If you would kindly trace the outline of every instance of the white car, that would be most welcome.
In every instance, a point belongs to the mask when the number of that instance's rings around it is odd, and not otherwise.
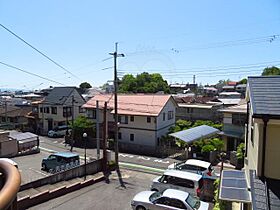
[[[211,163],[210,162],[194,159],[188,159],[188,160],[184,162],[174,163],[168,166],[168,169],[174,169],[179,170],[193,172],[202,175],[206,175],[211,176],[212,174],[213,168]]]
[[[135,196],[131,202],[132,209],[135,210],[161,210],[159,209],[168,210],[166,209],[174,210],[178,210],[182,209],[186,210],[208,210],[209,208],[209,204],[201,201],[196,198],[192,197],[189,193],[183,191],[172,189],[166,189],[162,194],[158,192],[152,191],[145,191],[141,192],[136,195]]]
[[[67,132],[67,129],[70,134],[71,130],[67,125],[62,125],[64,126],[58,126],[56,127],[52,130],[48,131],[48,136],[51,137],[55,137],[53,138],[65,136]]]

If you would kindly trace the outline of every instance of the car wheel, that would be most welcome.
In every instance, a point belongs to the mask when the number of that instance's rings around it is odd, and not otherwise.
[[[57,138],[57,134],[53,134],[53,137],[56,138]]]
[[[46,164],[42,164],[42,170],[47,171],[47,169]]]
[[[142,206],[138,206],[137,205],[136,210],[146,210],[146,208]]]

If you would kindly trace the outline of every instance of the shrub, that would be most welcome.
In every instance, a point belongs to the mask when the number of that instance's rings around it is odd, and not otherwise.
[[[201,150],[202,154],[204,152],[208,152],[215,151],[216,150],[214,146],[210,144],[206,145],[204,145]]]
[[[212,138],[214,139],[211,139],[210,143],[217,149],[215,150],[221,151],[224,145],[224,143],[221,139],[217,138]]]
[[[245,144],[244,143],[240,143],[237,148],[237,154],[236,152],[237,159],[243,159],[244,158],[244,154]]]

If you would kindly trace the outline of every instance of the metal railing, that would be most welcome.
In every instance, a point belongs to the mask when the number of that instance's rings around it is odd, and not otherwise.
[[[6,161],[0,159],[0,209],[5,209],[3,210],[10,209],[17,209],[16,200],[17,196],[17,192],[19,191],[21,180],[20,174],[17,168],[11,164]]]

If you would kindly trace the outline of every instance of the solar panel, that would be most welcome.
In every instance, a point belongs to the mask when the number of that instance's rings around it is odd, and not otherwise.
[[[222,200],[232,201],[245,202],[245,203],[250,202],[250,197],[248,192],[247,189],[229,188],[227,188],[221,187],[220,194],[220,198],[221,196]]]
[[[245,177],[245,173],[244,171],[230,170],[226,170],[222,171],[220,188],[219,199],[229,201],[242,202],[247,203],[251,202],[250,196],[249,192],[247,188],[247,183]]]
[[[247,189],[247,185],[246,180],[242,179],[228,179],[224,178],[222,181],[222,187],[230,187],[239,188],[243,188]]]

